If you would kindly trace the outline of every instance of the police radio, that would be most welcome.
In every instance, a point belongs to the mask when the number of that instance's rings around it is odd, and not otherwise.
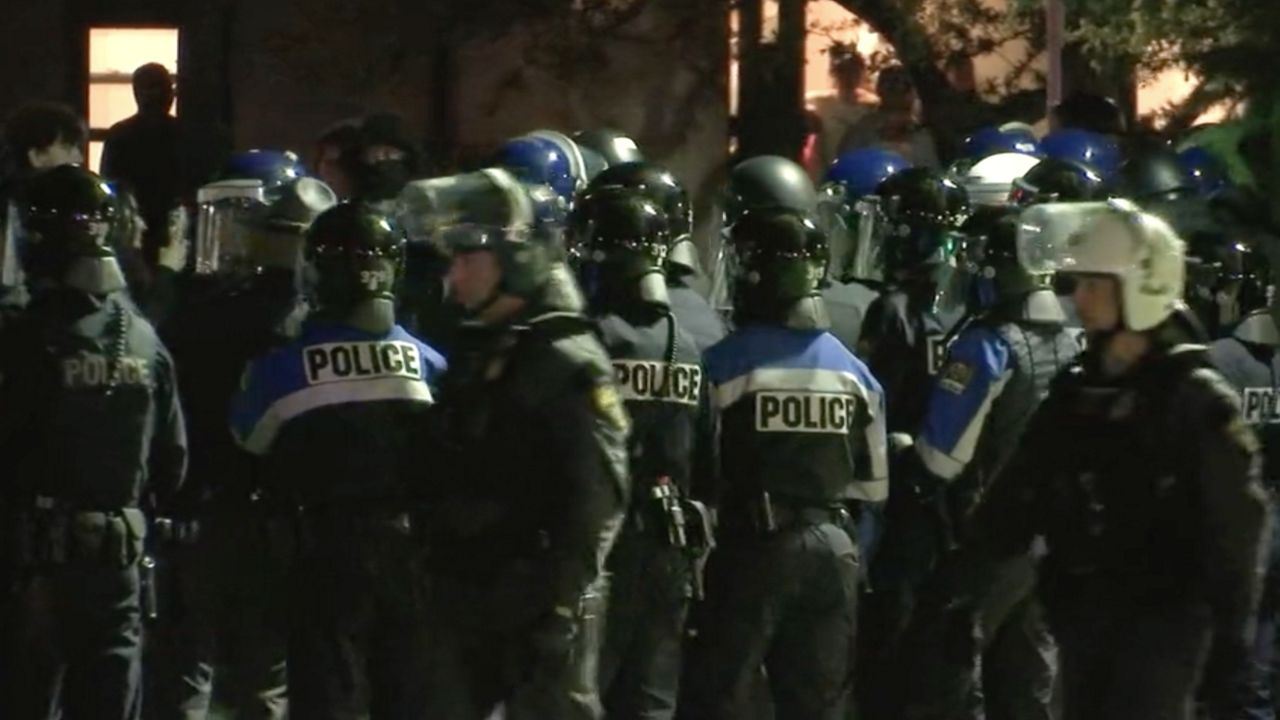
[[[668,545],[672,547],[683,548],[688,546],[684,511],[679,494],[668,476],[663,476],[658,478],[651,490],[651,497],[657,502],[663,527],[666,531],[665,536]]]

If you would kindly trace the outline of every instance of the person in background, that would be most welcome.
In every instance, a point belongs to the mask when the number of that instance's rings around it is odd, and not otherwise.
[[[874,109],[877,99],[863,84],[866,77],[866,61],[854,46],[836,43],[827,50],[830,61],[830,73],[834,86],[834,92],[809,99],[808,110],[816,126],[816,138],[808,163],[811,176],[818,179],[838,155],[840,144],[849,128],[856,124]]]
[[[896,65],[882,69],[877,79],[876,92],[880,99],[880,106],[848,129],[839,145],[839,151],[843,152],[868,147],[876,147],[897,152],[918,167],[938,168],[940,164],[934,138],[931,132],[919,124],[917,110],[918,95],[905,67]]]

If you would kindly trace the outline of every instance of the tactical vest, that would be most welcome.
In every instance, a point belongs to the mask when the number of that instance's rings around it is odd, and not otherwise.
[[[729,495],[750,501],[762,492],[803,504],[821,505],[844,499],[882,500],[887,493],[884,407],[881,387],[862,363],[829,333],[755,325],[741,328],[706,353],[705,360],[708,377],[712,385],[712,402],[721,414],[720,451],[722,473]]]
[[[602,343],[610,355],[619,394],[631,419],[631,430],[628,441],[633,501],[640,501],[649,497],[654,481],[662,477],[668,478],[687,493],[690,489],[691,464],[698,421],[705,395],[705,383],[700,353],[693,338],[685,333],[674,316],[660,315],[644,324],[633,324],[619,315],[611,314],[596,318],[596,326]]]
[[[1015,450],[1028,422],[1048,393],[1054,379],[1081,351],[1071,331],[1056,325],[1008,322],[992,328],[1011,349],[1012,372],[1003,390],[993,403],[980,439],[972,468],[980,487],[985,487],[1003,466]]]
[[[168,381],[171,370],[162,359],[163,349],[154,331],[121,293],[108,298],[96,310],[77,316],[64,305],[34,306],[28,318],[30,335],[12,340],[31,343],[31,361],[5,381],[36,384],[32,396],[38,398],[32,419],[26,428],[30,453],[16,460],[19,495],[46,498],[71,509],[109,509],[138,506],[148,477],[148,460],[155,418],[162,410],[156,406],[157,382]]]
[[[1042,466],[1050,471],[1042,481],[1039,514],[1046,519],[1046,538],[1051,550],[1043,565],[1042,593],[1047,603],[1067,600],[1068,594],[1090,585],[1108,588],[1118,602],[1143,604],[1171,602],[1195,592],[1200,569],[1194,559],[1203,540],[1198,511],[1200,504],[1198,484],[1186,474],[1197,472],[1195,439],[1182,436],[1186,418],[1174,417],[1172,402],[1193,372],[1208,365],[1204,352],[1191,351],[1153,359],[1134,375],[1112,384],[1101,382],[1076,364],[1060,375],[1044,408],[1057,441]]]
[[[1280,422],[1280,355],[1274,347],[1244,341],[1231,336],[1217,341],[1210,347],[1210,355],[1216,367],[1240,394],[1243,414],[1246,422],[1254,429],[1263,445],[1265,481],[1271,490],[1280,489]]]

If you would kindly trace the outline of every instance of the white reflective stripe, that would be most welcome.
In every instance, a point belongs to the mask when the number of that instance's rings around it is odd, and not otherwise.
[[[935,475],[947,481],[953,480],[961,474],[968,463],[972,461],[986,419],[994,401],[1001,393],[1013,374],[1013,368],[1006,370],[989,385],[986,396],[950,453],[945,453],[931,446],[925,438],[918,439],[915,445],[917,451],[926,468]]]
[[[866,482],[856,482],[851,485],[850,499],[871,502],[882,502],[888,499],[889,493],[889,483],[887,479],[877,479],[877,480]]]
[[[864,388],[864,396],[871,419],[865,430],[865,439],[870,460],[871,481],[875,483],[884,482],[886,498],[888,491],[889,464],[888,457],[887,420],[879,394]]]
[[[746,395],[759,391],[802,391],[840,393],[864,397],[866,393],[856,375],[850,372],[801,368],[760,368],[714,387],[713,398],[716,408],[722,410],[732,405]]]
[[[309,411],[328,406],[364,402],[399,400],[431,404],[434,400],[430,387],[421,380],[396,377],[386,377],[353,382],[311,386],[286,396],[273,403],[253,427],[247,438],[237,435],[237,441],[249,452],[259,455],[266,454],[274,442],[279,431],[285,423]]]

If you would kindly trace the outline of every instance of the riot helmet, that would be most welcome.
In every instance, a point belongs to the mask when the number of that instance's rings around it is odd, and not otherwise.
[[[1216,194],[1231,184],[1225,163],[1207,149],[1197,146],[1190,146],[1178,152],[1177,156],[1180,164],[1199,194],[1206,197]]]
[[[303,177],[286,186],[271,203],[258,207],[249,220],[251,227],[248,245],[248,256],[256,269],[269,268],[296,270],[302,258],[305,233],[320,214],[337,204],[338,200],[333,190],[316,178]]]
[[[572,136],[572,140],[582,149],[594,151],[603,159],[607,167],[628,163],[643,162],[645,158],[636,141],[622,131],[606,128],[597,128],[579,131]]]
[[[11,203],[6,237],[13,242],[16,258],[27,285],[33,295],[54,287],[67,287],[92,295],[104,295],[126,288],[126,282],[111,245],[118,202],[114,190],[102,177],[78,166],[62,165],[38,172],[28,177]]]
[[[403,269],[405,242],[404,234],[394,221],[363,202],[349,201],[334,206],[320,214],[306,232],[305,254],[308,291],[319,315],[375,333],[388,332],[395,323],[394,304],[398,282]]]
[[[1031,168],[1020,178],[1014,180],[1009,202],[1021,207],[1050,202],[1078,202],[1096,200],[1104,196],[1104,181],[1096,172],[1086,165],[1075,161],[1056,158],[1046,158]]]
[[[1115,174],[1108,180],[1107,189],[1110,195],[1129,199],[1141,206],[1154,202],[1174,201],[1194,196],[1197,192],[1197,182],[1186,170],[1174,151],[1164,148],[1151,148],[1136,153],[1123,163]]]
[[[800,328],[824,327],[827,321],[820,294],[825,281],[829,253],[825,235],[810,215],[794,208],[780,207],[766,207],[747,210],[730,230],[730,277],[735,318],[738,323],[780,324]]]
[[[877,187],[892,175],[911,166],[910,162],[895,152],[874,148],[864,148],[845,153],[838,157],[826,171],[819,195],[819,217],[828,234],[832,257],[830,268],[832,278],[841,281],[853,279],[863,282],[881,282],[884,274],[882,249],[876,239],[881,217],[878,199],[874,194]]]
[[[500,147],[494,159],[494,164],[507,170],[522,182],[531,185],[547,185],[561,197],[567,207],[571,207],[577,193],[585,187],[587,180],[586,162],[578,145],[564,134],[548,130],[539,130],[508,141]]]
[[[197,192],[197,224],[195,244],[195,273],[203,275],[241,275],[252,271],[249,249],[253,218],[258,215],[266,204],[264,184],[260,179],[232,179],[218,181],[199,188]]]
[[[1222,336],[1248,315],[1269,307],[1272,290],[1269,262],[1265,254],[1240,241],[1219,233],[1193,233],[1187,239],[1187,277],[1186,300],[1212,338]]]
[[[261,184],[264,201],[272,198],[285,187],[297,179],[309,174],[296,153],[285,150],[255,149],[230,155],[218,176],[218,180],[258,180]]]
[[[927,168],[911,168],[897,173],[880,184],[876,190],[884,216],[885,267],[888,273],[896,278],[917,277],[937,266],[950,264],[959,250],[959,229],[971,211],[965,189],[937,171]]]
[[[501,267],[502,277],[499,285],[484,307],[492,304],[500,295],[511,295],[530,301],[540,299],[557,266],[565,262],[563,235],[565,217],[563,199],[548,186],[525,185],[507,169],[489,168],[473,173],[416,181],[408,184],[401,194],[399,214],[412,242],[430,243],[446,255],[483,251],[495,253]]]
[[[1052,116],[1058,128],[1077,129],[1103,135],[1119,136],[1125,134],[1126,124],[1124,113],[1117,102],[1112,98],[1092,93],[1079,92],[1070,95],[1053,108]]]
[[[667,260],[669,271],[678,275],[698,274],[701,265],[692,235],[692,210],[689,196],[684,186],[671,172],[655,164],[644,162],[629,162],[610,167],[590,182],[585,192],[590,194],[609,187],[629,188],[638,191],[661,208],[664,213],[670,238],[670,246]]]
[[[1008,204],[1015,182],[1040,163],[1039,159],[1032,155],[1016,152],[1010,152],[990,155],[974,164],[960,180],[960,184],[965,188],[971,203],[977,206],[1000,206]]]
[[[787,207],[806,213],[812,213],[816,209],[818,198],[813,183],[804,169],[793,161],[779,156],[759,156],[745,160],[734,167],[730,173],[724,207],[726,226],[732,226],[747,210],[766,207]]]
[[[989,126],[980,129],[964,138],[962,148],[962,156],[972,161],[976,162],[995,154],[1018,153],[1029,155],[1039,155],[1041,151],[1038,139],[1030,130],[1018,127],[1004,126]]]
[[[1086,130],[1074,128],[1066,128],[1049,133],[1041,141],[1041,148],[1046,157],[1071,161],[1083,164],[1105,180],[1111,176],[1119,167],[1122,161],[1122,151],[1117,141],[1107,136]]]
[[[642,191],[616,186],[608,186],[583,194],[570,216],[568,242],[577,257],[580,283],[589,300],[598,305],[610,307],[669,307],[665,278],[665,265],[672,238],[665,210]]]
[[[1041,272],[1057,272],[1066,276],[1101,275],[1115,278],[1119,286],[1121,326],[1129,330],[1139,332],[1154,329],[1174,314],[1186,310],[1182,300],[1186,281],[1185,244],[1167,222],[1124,199],[1112,199],[1104,202],[1045,204],[1025,210],[1020,218],[1018,243],[1031,268]]]
[[[971,312],[981,312],[1035,291],[1052,289],[1052,273],[1031,271],[1018,251],[1019,209],[1011,207],[985,206],[977,209],[962,228],[967,236],[965,259],[971,278],[968,306]]]

